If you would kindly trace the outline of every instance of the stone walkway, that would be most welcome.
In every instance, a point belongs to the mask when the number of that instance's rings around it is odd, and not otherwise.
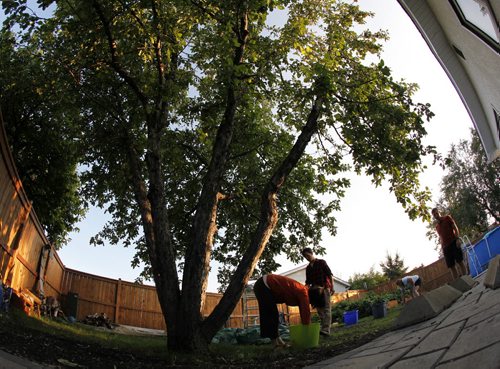
[[[483,285],[485,273],[475,279],[480,283],[465,293],[448,308],[432,319],[388,333],[354,350],[304,368],[305,369],[371,369],[379,368],[404,369],[425,369],[429,368],[444,369],[500,369],[500,288],[494,290],[487,288]]]

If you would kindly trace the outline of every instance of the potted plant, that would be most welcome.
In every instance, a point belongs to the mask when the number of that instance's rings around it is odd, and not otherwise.
[[[386,299],[382,296],[376,296],[372,301],[371,308],[372,306],[372,314],[375,319],[381,318],[386,316],[387,314],[387,310]]]

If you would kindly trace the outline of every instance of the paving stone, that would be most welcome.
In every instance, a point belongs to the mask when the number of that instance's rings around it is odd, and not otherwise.
[[[496,289],[500,287],[500,255],[496,255],[493,259],[490,260],[486,274],[484,278],[484,285],[489,288]]]
[[[358,348],[359,351],[370,349],[376,347],[381,347],[398,342],[403,339],[406,335],[411,334],[413,331],[417,331],[421,328],[414,326],[410,327],[407,327],[384,334],[386,335],[381,336],[374,340]]]
[[[449,349],[441,361],[446,361],[458,358],[486,347],[498,341],[500,336],[500,315],[495,315],[479,323],[464,329],[462,331],[455,342]]]
[[[409,357],[414,356],[425,354],[436,350],[449,347],[462,328],[465,322],[460,322],[453,325],[443,328],[434,330],[427,336],[414,348],[405,355],[405,357]]]
[[[463,357],[446,362],[442,359],[441,364],[436,367],[436,369],[464,369],[468,368],[481,369],[496,369],[500,368],[500,342],[497,343],[468,355],[463,356]]]
[[[393,345],[390,344],[382,346],[377,346],[360,350],[351,357],[355,358],[363,356],[368,356],[376,354],[387,351]]]
[[[27,369],[27,367],[25,366],[23,366],[11,361],[7,361],[3,362],[0,362],[0,369]]]
[[[458,298],[462,296],[462,292],[448,285],[444,285],[425,294],[411,300],[401,312],[395,323],[395,327],[405,327],[435,317],[444,310],[453,304]]]
[[[392,349],[396,349],[404,347],[415,346],[427,337],[436,327],[429,326],[422,329],[413,331],[402,338],[389,347]]]
[[[441,307],[435,304],[434,302],[427,298],[427,296],[422,295],[413,299],[407,304],[405,306],[398,317],[395,322],[395,327],[404,327],[409,326],[434,317],[438,315],[442,311]]]
[[[403,369],[425,369],[429,368],[446,369],[500,369],[500,289],[493,290],[484,286],[485,275],[483,274],[474,279],[480,283],[462,295],[449,307],[430,319],[399,328],[380,337],[375,340],[349,352],[337,356],[325,361],[310,365],[306,369],[367,369],[380,368]],[[439,296],[430,303],[446,305],[446,301],[442,301]],[[454,287],[447,286],[453,290],[457,291]]]
[[[477,301],[479,297],[485,290],[484,286],[480,284],[480,288],[474,288],[468,291],[464,292],[462,296],[454,303],[450,309],[456,309],[461,308],[470,304],[475,304]]]
[[[467,328],[480,322],[484,320],[492,317],[496,315],[500,315],[500,303],[496,302],[498,303],[493,304],[485,309],[483,309],[476,314],[472,316],[467,320],[465,328],[466,327]]]
[[[500,289],[492,290],[494,289],[485,288],[483,292],[478,299],[478,303],[484,306],[490,306],[496,303],[500,303]]]
[[[351,351],[340,355],[338,355],[330,359],[319,362],[302,368],[303,369],[323,369],[329,366],[331,367],[334,364],[338,362],[349,358],[354,353]]]
[[[440,357],[441,357],[445,350],[441,350],[433,352],[427,354],[416,356],[398,361],[393,365],[388,368],[392,369],[416,369],[414,368],[423,369],[430,369],[434,367]]]
[[[403,329],[390,332],[374,341],[358,348],[359,352],[354,356],[364,356],[366,351],[371,353],[376,352],[380,352],[384,350],[392,350],[413,345],[419,342],[421,338],[427,335],[435,327],[429,326],[425,326],[422,328],[418,325],[404,328]]]
[[[444,285],[431,291],[427,294],[427,298],[428,298],[435,304],[441,307],[441,311],[449,307],[458,299],[462,296],[462,292],[456,289],[449,285]]]
[[[462,292],[465,292],[470,290],[479,283],[473,279],[470,275],[465,275],[460,277],[449,283],[449,285],[458,290]]]
[[[455,309],[451,312],[449,316],[442,320],[439,326],[440,328],[457,323],[458,322],[465,320],[477,314],[481,310],[481,305],[474,304],[470,304],[465,306],[461,309]]]
[[[452,311],[451,309],[447,310],[449,309],[445,310],[440,313],[435,317],[422,322],[416,324],[410,327],[416,328],[419,327],[419,329],[423,329],[427,328],[434,327],[434,328],[440,324],[443,320],[447,318]]]
[[[356,358],[350,358],[335,362],[330,364],[323,367],[323,369],[373,369],[386,368],[390,364],[394,362],[399,358],[404,355],[407,350],[406,348],[401,348],[401,349],[390,351],[385,352],[374,355],[365,356]]]

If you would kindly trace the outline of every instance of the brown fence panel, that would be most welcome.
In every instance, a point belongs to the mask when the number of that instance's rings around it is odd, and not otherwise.
[[[42,250],[49,242],[45,235],[42,227],[31,204],[26,195],[15,166],[7,141],[3,123],[0,119],[0,240],[0,272],[3,283],[9,281],[14,290],[18,291],[25,288],[36,292],[38,277],[44,281],[43,288],[46,296],[51,295],[59,297],[60,283],[64,267],[57,255],[47,263],[43,275],[39,276],[39,266]],[[51,247],[54,256],[56,251]]]
[[[65,295],[69,293],[74,293],[78,294],[78,313],[76,317],[79,320],[83,319],[88,315],[99,313],[104,313],[113,320],[115,309],[115,298],[117,281],[84,273],[70,269],[66,269],[62,280],[61,293]]]
[[[118,323],[127,325],[138,326],[148,328],[165,330],[166,327],[156,291],[155,287],[136,284],[128,282],[119,281],[119,295],[116,300],[117,319]]]
[[[61,290],[62,294],[74,293],[78,294],[78,310],[77,319],[82,320],[88,315],[99,313],[105,313],[114,323],[141,327],[164,330],[166,327],[155,287],[106,278],[74,270],[67,268],[62,279]],[[243,305],[241,299],[236,306],[230,318],[226,323],[226,327],[244,327]],[[213,293],[207,293],[203,313],[207,317],[213,310],[221,298],[221,294]]]
[[[60,299],[61,290],[61,286],[65,268],[56,251],[52,250],[49,254],[49,256],[45,273],[45,281],[44,288],[46,296],[53,296]]]
[[[430,291],[443,285],[453,280],[451,273],[445,263],[444,259],[439,259],[433,263],[426,266],[416,268],[404,275],[419,275],[422,279],[421,291]],[[379,294],[397,291],[397,286],[393,280],[376,287],[373,291]]]
[[[331,301],[333,305],[334,304],[344,300],[357,300],[362,298],[369,292],[366,290],[349,290],[347,291],[338,293],[334,293],[331,297]]]

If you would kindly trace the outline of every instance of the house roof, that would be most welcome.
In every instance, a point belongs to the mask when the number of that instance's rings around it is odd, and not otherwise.
[[[306,268],[308,264],[306,263],[304,264],[299,266],[293,269],[289,270],[285,272],[280,273],[280,275],[285,276],[287,276],[306,269]],[[335,283],[341,284],[346,286],[347,287],[351,286],[350,285],[348,282],[339,278],[334,275],[333,278]]]

